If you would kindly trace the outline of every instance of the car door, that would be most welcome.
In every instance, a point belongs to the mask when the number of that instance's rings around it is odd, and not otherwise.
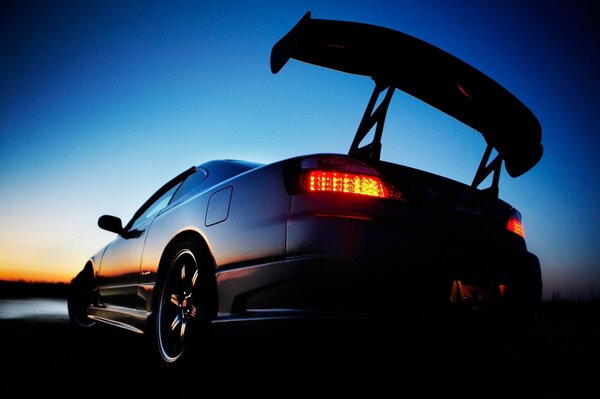
[[[136,213],[130,222],[125,227],[123,233],[110,243],[103,255],[97,278],[100,300],[103,305],[133,308],[143,307],[145,304],[137,294],[138,286],[140,279],[140,266],[147,234],[154,218],[164,209],[168,206],[171,199],[182,181],[188,174],[182,175],[168,183],[155,193]]]

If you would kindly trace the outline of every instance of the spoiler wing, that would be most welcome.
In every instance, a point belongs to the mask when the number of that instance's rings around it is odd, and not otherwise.
[[[399,89],[425,102],[480,132],[488,144],[495,148],[504,163],[509,176],[518,177],[531,169],[541,158],[543,151],[541,143],[541,127],[537,119],[529,109],[509,92],[493,80],[471,66],[446,52],[421,40],[391,29],[366,24],[341,21],[312,19],[309,11],[293,29],[274,45],[271,53],[270,66],[273,73],[279,72],[290,58],[348,73],[372,77],[377,84]]]

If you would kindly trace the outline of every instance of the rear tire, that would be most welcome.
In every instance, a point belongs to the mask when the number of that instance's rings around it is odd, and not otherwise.
[[[160,362],[168,367],[174,366],[185,361],[192,350],[207,353],[208,346],[207,342],[211,336],[211,322],[214,318],[216,306],[216,298],[214,270],[212,266],[205,261],[204,251],[196,242],[190,239],[184,239],[172,247],[165,259],[164,269],[157,283],[154,305],[154,316],[151,322],[153,340]]]

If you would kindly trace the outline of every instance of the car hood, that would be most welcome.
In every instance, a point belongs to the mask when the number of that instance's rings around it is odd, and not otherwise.
[[[403,33],[386,28],[354,22],[312,19],[309,11],[291,31],[274,45],[271,55],[271,71],[276,73],[292,58],[305,62],[349,73],[372,77],[376,82],[380,82],[403,91],[425,102],[480,132],[488,144],[494,147],[505,162],[506,169],[510,176],[517,177],[531,169],[541,158],[543,151],[541,143],[541,127],[535,115],[519,100],[499,84],[473,67],[437,47]]]

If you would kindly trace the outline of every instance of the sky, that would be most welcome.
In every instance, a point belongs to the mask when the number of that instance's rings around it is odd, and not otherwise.
[[[80,270],[88,258],[115,237],[96,226],[101,214],[114,214],[126,221],[159,186],[189,166],[224,157],[267,163],[294,156],[319,152],[347,153],[372,89],[372,80],[291,61],[275,76],[269,71],[270,48],[309,10],[315,18],[363,22],[398,30],[431,43],[469,63],[503,85],[532,110],[541,123],[544,157],[530,172],[514,180],[503,171],[500,182],[500,197],[521,211],[529,250],[541,259],[545,298],[558,291],[564,297],[600,296],[599,196],[600,58],[600,11],[593,1],[352,1],[173,1],[89,1],[1,2],[0,18],[0,278],[66,282]],[[430,171],[470,184],[486,144],[478,133],[403,92],[395,92],[383,135],[382,159]]]

